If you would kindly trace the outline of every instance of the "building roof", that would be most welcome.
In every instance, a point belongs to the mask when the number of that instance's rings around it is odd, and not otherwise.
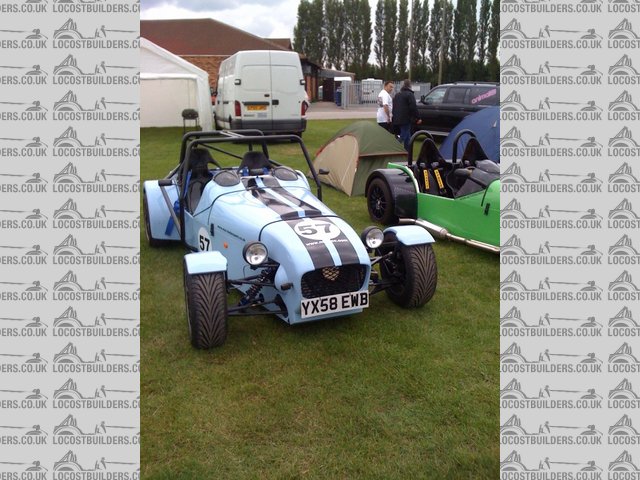
[[[147,20],[140,20],[140,35],[174,54],[183,56],[196,55],[211,55],[230,56],[241,50],[290,50],[284,46],[284,39],[277,39],[273,41],[259,37],[221,22],[211,19],[205,18],[201,19]]]
[[[322,69],[320,72],[319,76],[323,78],[349,77],[355,78],[355,73],[351,72],[337,70],[329,69]]]
[[[265,40],[267,40],[278,45],[282,48],[284,48],[288,50],[293,50],[293,48],[292,43],[290,38],[269,38]]]

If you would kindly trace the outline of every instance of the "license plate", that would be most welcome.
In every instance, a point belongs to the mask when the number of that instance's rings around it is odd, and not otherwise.
[[[267,105],[247,105],[246,108],[249,111],[262,111],[266,110]]]
[[[352,292],[315,298],[311,299],[306,299],[301,301],[301,318],[311,318],[317,316],[333,313],[337,313],[357,308],[365,308],[369,306],[369,292],[365,291]]]

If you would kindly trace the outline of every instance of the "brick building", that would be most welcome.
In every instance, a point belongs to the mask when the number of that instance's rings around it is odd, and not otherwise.
[[[141,37],[146,38],[154,43],[204,70],[208,72],[210,85],[214,91],[217,87],[218,73],[220,62],[239,51],[246,50],[282,50],[293,51],[290,39],[265,39],[212,19],[176,19],[174,20],[141,20],[140,25]],[[303,54],[299,54],[306,83],[307,92],[311,100],[317,99],[319,66],[308,60]]]

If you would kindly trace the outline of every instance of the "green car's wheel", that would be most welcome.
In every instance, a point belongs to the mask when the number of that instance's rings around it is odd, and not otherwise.
[[[185,264],[184,278],[185,300],[190,339],[193,346],[199,349],[208,349],[220,346],[225,343],[227,335],[227,303],[224,273],[220,272],[192,275],[188,274]]]
[[[431,244],[424,244],[407,246],[396,242],[389,257],[381,262],[381,274],[383,279],[393,281],[392,285],[386,290],[389,298],[395,303],[405,308],[410,308],[422,306],[430,300],[435,293],[437,282],[437,267],[434,253]],[[386,238],[384,244],[389,245]]]
[[[390,225],[398,222],[398,218],[395,214],[395,203],[389,185],[383,178],[377,177],[372,180],[367,190],[367,201],[368,211],[371,219],[384,225]]]

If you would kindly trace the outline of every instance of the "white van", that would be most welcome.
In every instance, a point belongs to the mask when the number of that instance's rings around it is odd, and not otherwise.
[[[215,105],[215,120],[217,128],[230,129],[259,129],[266,133],[294,133],[301,134],[306,128],[306,120],[305,116],[308,105],[305,101],[305,83],[298,54],[294,52],[265,50],[240,51],[222,62],[219,70],[217,95]]]

